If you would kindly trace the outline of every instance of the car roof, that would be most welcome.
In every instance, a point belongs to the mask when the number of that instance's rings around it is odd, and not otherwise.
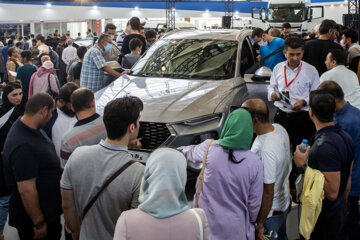
[[[240,40],[242,36],[247,35],[245,36],[251,35],[252,30],[246,29],[239,30],[231,29],[218,29],[214,30],[176,30],[169,33],[164,36],[164,39],[189,39],[210,40],[231,40],[238,41]]]

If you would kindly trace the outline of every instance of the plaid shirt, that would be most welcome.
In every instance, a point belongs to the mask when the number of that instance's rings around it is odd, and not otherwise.
[[[80,79],[80,83],[81,87],[85,87],[90,89],[94,92],[98,91],[99,90],[103,87],[104,76],[104,72],[102,68],[106,66],[107,65],[105,60],[103,56],[103,52],[104,52],[96,43],[93,47],[88,50],[84,57],[81,73]]]

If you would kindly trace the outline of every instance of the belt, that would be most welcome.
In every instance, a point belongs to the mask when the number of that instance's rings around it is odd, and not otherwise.
[[[281,215],[285,212],[281,211],[273,211],[272,216],[276,216]]]

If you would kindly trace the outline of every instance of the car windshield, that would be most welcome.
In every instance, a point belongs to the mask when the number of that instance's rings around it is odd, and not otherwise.
[[[157,41],[148,51],[144,57],[133,67],[133,75],[163,77],[168,77],[190,79],[202,79],[217,80],[228,79],[234,77],[238,44],[238,41],[218,40],[181,39],[163,39]]]
[[[301,22],[306,20],[305,9],[301,7],[270,7],[268,10],[268,21],[274,21],[272,22],[278,21],[285,22]]]

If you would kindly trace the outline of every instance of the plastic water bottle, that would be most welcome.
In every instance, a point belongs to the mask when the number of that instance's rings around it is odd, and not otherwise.
[[[300,143],[299,149],[301,153],[305,153],[307,149],[308,145],[308,140],[307,139],[303,139],[301,145]]]

